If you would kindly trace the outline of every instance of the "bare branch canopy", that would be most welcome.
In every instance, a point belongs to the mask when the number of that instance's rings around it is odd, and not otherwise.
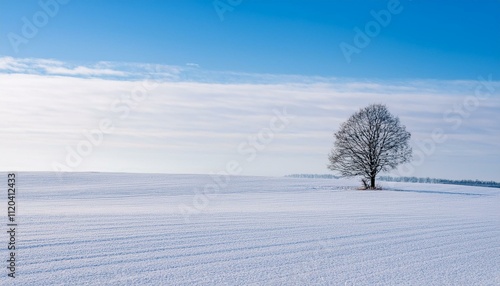
[[[355,113],[345,122],[341,125],[339,130],[335,134],[335,140],[333,149],[329,156],[330,163],[327,167],[331,170],[339,172],[343,176],[351,177],[354,176],[361,176],[366,188],[375,188],[375,179],[378,173],[384,171],[388,171],[395,168],[400,164],[405,163],[410,161],[412,156],[412,150],[409,144],[409,140],[411,135],[400,122],[398,117],[393,116],[388,110],[386,106],[381,104],[372,104],[362,109]]]

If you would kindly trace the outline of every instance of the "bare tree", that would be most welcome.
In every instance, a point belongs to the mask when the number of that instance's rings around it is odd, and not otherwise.
[[[387,171],[396,168],[400,163],[410,162],[412,155],[412,150],[409,145],[410,133],[406,131],[405,126],[400,124],[399,118],[390,114],[386,106],[381,104],[373,104],[361,109],[355,113],[345,122],[341,125],[339,130],[334,134],[335,138],[334,147],[329,156],[330,163],[328,166],[329,170],[337,171],[343,176],[351,177],[354,176],[362,176],[362,181],[365,188],[375,189],[375,180],[378,173],[382,171]]]

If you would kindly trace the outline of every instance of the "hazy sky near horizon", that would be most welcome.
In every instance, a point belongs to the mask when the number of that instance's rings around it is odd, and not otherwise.
[[[0,170],[41,170],[194,173],[217,173],[237,164],[241,174],[278,176],[294,173],[327,173],[327,156],[333,144],[333,132],[354,112],[371,103],[385,103],[411,132],[416,161],[392,174],[457,179],[500,180],[500,17],[500,1],[485,1],[480,4],[469,1],[275,1],[43,1],[0,1]]]

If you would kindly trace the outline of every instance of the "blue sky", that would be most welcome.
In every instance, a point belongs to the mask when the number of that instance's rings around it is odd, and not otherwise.
[[[386,9],[390,1],[245,1],[225,13],[223,22],[217,15],[212,1],[128,1],[68,0],[61,8],[28,44],[20,46],[19,53],[15,53],[9,45],[1,45],[0,54],[20,57],[53,58],[65,61],[93,62],[98,61],[139,62],[181,65],[192,62],[210,70],[223,70],[268,73],[377,78],[437,78],[456,79],[475,78],[478,73],[497,70],[499,65],[500,37],[499,1],[400,1],[401,12],[393,16],[390,22],[362,53],[354,56],[349,65],[338,47],[341,42],[352,42],[354,35],[353,27],[363,28],[373,18],[370,12]],[[29,19],[41,8],[37,1],[0,1],[1,17],[0,34],[4,38],[10,32],[21,32],[23,16]]]
[[[224,170],[228,162],[238,161],[245,175],[282,175],[292,173],[326,173],[326,159],[333,140],[332,134],[351,113],[372,102],[385,102],[413,134],[413,143],[426,156],[403,175],[500,180],[499,116],[500,38],[500,1],[303,1],[79,1],[42,1],[0,1],[0,91],[2,126],[0,137],[4,159],[0,165],[2,170],[52,170],[55,162],[64,163],[69,151],[85,139],[85,130],[92,130],[104,119],[110,119],[116,126],[73,170],[190,173],[209,173]],[[275,112],[284,108],[294,117],[290,124],[275,134],[254,160],[248,161],[251,152],[239,152],[238,147],[267,127]],[[437,127],[449,137],[429,151],[425,147]],[[126,100],[138,90],[146,91],[139,101]],[[367,40],[362,46],[355,43],[359,30]],[[341,45],[353,47],[357,51],[347,56]]]

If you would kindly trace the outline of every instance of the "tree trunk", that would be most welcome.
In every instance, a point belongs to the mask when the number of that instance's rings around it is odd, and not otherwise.
[[[373,176],[369,179],[371,179],[371,189],[375,189],[375,176]]]

